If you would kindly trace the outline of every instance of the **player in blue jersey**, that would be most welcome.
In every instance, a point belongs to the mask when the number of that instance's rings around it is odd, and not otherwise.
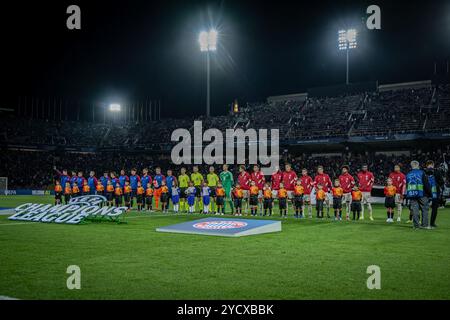
[[[123,189],[125,186],[126,181],[129,181],[129,177],[125,174],[125,170],[123,168],[120,172],[119,181],[120,187]]]
[[[155,175],[153,179],[154,192],[155,206],[156,210],[158,210],[160,198],[161,198],[161,190],[162,182],[165,181],[165,176],[161,174],[161,169],[162,168],[158,167],[156,168],[155,169]]]
[[[131,170],[131,174],[129,178],[130,184],[132,190],[130,198],[130,206],[132,209],[133,205],[133,202],[137,195],[138,182],[140,182],[140,178],[139,175],[136,174],[138,169],[134,168],[132,169]]]
[[[166,184],[169,190],[169,198],[172,199],[172,188],[174,185],[174,184],[178,185],[176,177],[173,174],[172,170],[169,169],[168,171],[167,169]],[[167,210],[169,207],[169,203],[167,203]]]
[[[82,188],[85,184],[86,179],[84,178],[83,173],[82,171],[79,171],[77,176],[77,180],[76,181],[79,188]]]
[[[70,187],[73,188],[74,184],[78,182],[78,180],[77,173],[74,171],[73,170],[69,181],[70,183]]]
[[[90,195],[94,195],[96,193],[96,189],[98,181],[96,177],[95,178],[95,173],[94,171],[90,171],[90,174],[88,179],[87,180],[88,184],[90,188]]]
[[[60,185],[62,186],[63,191],[62,195],[65,195],[65,192],[66,182],[70,182],[70,176],[68,175],[68,171],[67,169],[63,169],[61,173],[59,170],[58,171],[55,165],[54,168],[54,169],[59,176],[58,180],[60,181]],[[66,197],[62,196],[63,199],[66,199]],[[68,202],[65,201],[66,205]],[[69,195],[70,197],[70,194]]]
[[[114,187],[115,187],[118,182],[120,187],[120,182],[118,176],[117,178],[116,172],[112,171],[110,174],[110,178],[111,182]]]
[[[100,182],[103,186],[103,194],[106,198],[107,194],[107,191],[108,181],[110,181],[109,174],[106,170],[103,175],[99,180]]]

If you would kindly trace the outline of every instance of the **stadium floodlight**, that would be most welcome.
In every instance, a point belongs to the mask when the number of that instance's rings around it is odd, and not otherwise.
[[[210,29],[209,32],[203,31],[199,34],[199,38],[200,50],[202,52],[206,52],[207,64],[207,81],[206,110],[206,116],[209,117],[210,115],[210,51],[216,51],[217,49],[218,32],[214,29]]]
[[[110,104],[109,106],[109,110],[112,112],[120,112],[121,110],[121,105],[119,104]]]
[[[355,29],[349,29],[347,30],[339,30],[338,33],[338,49],[341,50],[346,50],[346,83],[348,86],[349,82],[349,50],[354,49],[356,49],[357,45],[357,30]]]

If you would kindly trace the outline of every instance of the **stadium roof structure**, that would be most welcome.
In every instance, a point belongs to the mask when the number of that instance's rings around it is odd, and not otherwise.
[[[431,80],[424,80],[422,81],[407,82],[401,83],[387,84],[379,85],[378,87],[378,91],[380,92],[397,90],[406,89],[414,89],[429,88],[433,85]]]

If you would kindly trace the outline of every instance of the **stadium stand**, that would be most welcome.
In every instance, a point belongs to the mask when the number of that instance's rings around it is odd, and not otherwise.
[[[105,170],[118,170],[122,168],[162,166],[166,170],[170,165],[170,137],[173,130],[181,127],[193,131],[193,120],[202,120],[203,128],[234,129],[279,128],[281,141],[288,149],[290,141],[300,142],[323,138],[387,136],[406,134],[418,134],[422,135],[438,133],[447,138],[435,141],[434,153],[422,152],[423,145],[407,145],[408,154],[393,156],[374,153],[381,150],[371,150],[366,146],[356,152],[344,144],[334,156],[311,156],[314,150],[289,150],[284,156],[284,161],[292,162],[296,171],[304,167],[313,170],[320,162],[333,177],[337,176],[341,163],[349,163],[354,173],[362,163],[367,163],[376,176],[378,183],[382,183],[396,162],[406,164],[413,158],[423,161],[429,158],[441,164],[444,153],[450,154],[448,138],[450,132],[450,84],[434,86],[430,84],[420,88],[395,87],[377,91],[331,97],[308,97],[300,95],[303,99],[283,100],[273,98],[268,102],[248,104],[237,113],[209,118],[202,117],[129,123],[99,123],[75,121],[54,121],[42,119],[25,119],[11,115],[0,118],[0,145],[3,150],[0,156],[0,176],[8,176],[11,188],[48,188],[53,182],[52,165],[71,170],[95,170],[99,176]],[[404,145],[399,149],[406,150]]]

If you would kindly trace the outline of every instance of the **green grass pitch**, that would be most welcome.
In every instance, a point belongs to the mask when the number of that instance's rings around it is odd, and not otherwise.
[[[450,299],[450,208],[440,210],[437,229],[413,231],[410,224],[403,223],[385,224],[385,209],[381,206],[375,206],[375,221],[342,222],[309,220],[284,219],[282,223],[283,232],[238,238],[162,233],[154,231],[158,227],[200,218],[198,214],[190,216],[169,214],[130,212],[126,224],[104,223],[89,223],[81,225],[63,225],[9,221],[6,216],[0,216],[0,295],[24,299]],[[0,196],[0,207],[12,207],[25,202],[53,203],[52,197]],[[69,265],[78,265],[81,269],[81,290],[69,290],[66,286],[67,275],[66,270]],[[378,265],[381,269],[381,290],[369,290],[365,284],[369,276],[366,272],[368,265]],[[407,219],[408,210],[404,210],[403,215]]]

